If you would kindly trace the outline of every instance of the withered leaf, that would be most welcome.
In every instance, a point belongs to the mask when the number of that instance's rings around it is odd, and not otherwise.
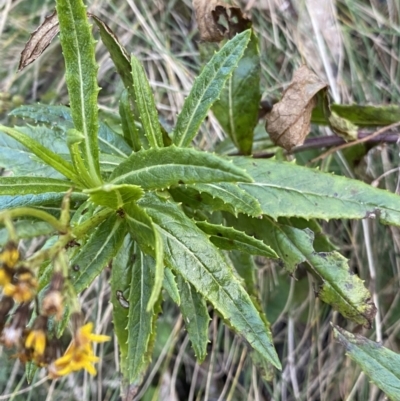
[[[18,69],[20,71],[33,62],[38,58],[51,43],[54,38],[59,32],[59,27],[58,16],[55,10],[51,15],[47,16],[44,21],[31,35],[22,52]]]
[[[201,40],[208,42],[217,42],[221,41],[225,38],[231,38],[237,34],[251,27],[251,21],[242,12],[240,8],[232,6],[217,0],[193,0],[193,4],[199,29]]]
[[[321,90],[327,87],[327,84],[323,81],[305,65],[304,65],[294,72],[292,81],[284,92],[281,100],[273,106],[272,111],[267,114],[266,130],[275,144],[284,148],[289,151],[296,146],[302,145],[310,129],[310,123],[312,110],[316,104],[316,100],[315,95]]]

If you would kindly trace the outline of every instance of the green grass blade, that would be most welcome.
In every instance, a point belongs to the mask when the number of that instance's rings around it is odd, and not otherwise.
[[[131,59],[132,73],[136,102],[144,132],[149,142],[151,148],[163,147],[163,141],[162,134],[158,117],[158,113],[155,104],[155,100],[145,73],[143,67],[135,56],[132,55]]]
[[[391,400],[395,401],[399,400],[400,388],[400,355],[384,347],[379,343],[374,342],[360,335],[350,333],[337,326],[333,326],[334,338],[345,347],[347,355],[359,365],[373,383],[377,385]]]
[[[94,183],[101,185],[99,161],[98,132],[99,131],[97,97],[99,90],[97,83],[97,73],[98,67],[95,60],[95,44],[88,21],[85,7],[82,0],[56,0],[56,6],[60,27],[60,39],[66,67],[66,81],[69,95],[71,112],[75,129],[82,133],[84,138],[80,146],[84,162]]]
[[[174,144],[180,147],[184,147],[189,146],[191,142],[196,135],[201,124],[205,118],[212,104],[217,100],[226,81],[238,63],[250,39],[251,31],[247,30],[236,36],[225,44],[220,51],[216,53],[197,78],[188,97],[185,102],[183,108],[178,117],[177,123],[172,135]]]

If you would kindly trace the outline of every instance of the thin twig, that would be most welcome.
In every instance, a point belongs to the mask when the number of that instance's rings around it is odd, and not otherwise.
[[[346,143],[343,144],[334,148],[330,149],[317,157],[311,160],[310,163],[323,159],[332,154],[338,151],[358,144],[367,142],[372,139],[390,130],[399,126],[400,126],[400,121],[384,127],[378,130],[372,134],[363,138],[350,142]]]

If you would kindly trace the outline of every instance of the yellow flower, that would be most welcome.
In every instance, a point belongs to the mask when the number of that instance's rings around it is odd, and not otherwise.
[[[7,243],[4,250],[0,254],[0,264],[3,265],[7,266],[8,268],[12,268],[16,265],[19,260],[19,252],[15,243],[11,241],[11,242]]]
[[[19,303],[31,301],[34,297],[36,293],[37,286],[37,282],[33,275],[32,271],[26,270],[17,275],[16,283],[9,283],[4,286],[3,292],[5,296],[12,297],[15,301]]]
[[[25,343],[25,347],[29,349],[31,348],[33,349],[34,357],[38,357],[43,355],[45,350],[46,344],[46,334],[43,330],[37,329],[39,330],[34,330],[30,331],[26,339]]]
[[[0,266],[0,286],[3,287],[4,287],[11,283],[12,279],[12,273],[11,269],[5,268],[1,268]]]
[[[98,362],[99,358],[94,355],[92,345],[93,341],[98,343],[108,341],[111,339],[109,336],[93,334],[92,332],[93,328],[93,323],[88,323],[77,330],[73,339],[64,355],[56,360],[49,368],[49,375],[53,378],[57,378],[82,369],[87,370],[91,375],[95,375],[97,373],[93,363]]]

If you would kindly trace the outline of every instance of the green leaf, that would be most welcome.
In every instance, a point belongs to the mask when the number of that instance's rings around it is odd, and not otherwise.
[[[164,148],[157,148],[145,150],[134,153],[124,162],[114,170],[110,178],[111,184],[127,184],[140,185],[144,190],[157,189],[164,189],[172,185],[195,183],[206,183],[222,181],[248,181],[250,180],[245,172],[224,159],[208,153],[199,151],[192,149],[181,149],[174,146]]]
[[[264,159],[254,159],[242,157],[233,158],[235,164],[245,170],[254,179],[253,183],[238,184],[243,189],[259,200],[263,213],[275,218],[282,216],[290,217],[295,216],[307,219],[312,218],[330,219],[341,218],[355,219],[370,218],[377,218],[384,224],[400,225],[400,197],[386,191],[374,188],[360,181],[321,172],[290,163]]]
[[[399,400],[400,388],[400,355],[384,347],[379,343],[374,342],[360,335],[350,333],[337,326],[333,326],[334,337],[338,341],[345,347],[347,355],[359,365],[372,382],[378,386],[391,400],[395,401]]]
[[[125,184],[121,185],[104,184],[103,186],[96,188],[85,190],[83,192],[89,195],[91,200],[98,205],[109,207],[115,210],[122,208],[124,204],[135,201],[139,199],[143,196],[144,192],[139,186]]]
[[[164,276],[163,287],[167,292],[171,299],[179,306],[181,302],[180,296],[177,284],[175,280],[175,276],[171,270],[170,268],[165,268],[164,271]]]
[[[277,258],[278,256],[272,249],[261,241],[231,227],[226,227],[222,225],[217,225],[204,222],[196,222],[196,225],[203,231],[210,236],[210,241],[220,249],[229,250],[238,250],[247,254],[263,256],[269,258]]]
[[[197,133],[200,126],[213,103],[217,100],[226,81],[238,63],[250,39],[251,31],[247,30],[236,36],[225,44],[219,52],[214,55],[204,68],[200,75],[196,79],[189,95],[178,117],[177,123],[172,135],[174,144],[180,147],[188,147]]]
[[[46,193],[19,195],[4,195],[0,196],[0,210],[9,209],[19,207],[41,207],[51,214],[59,215],[60,205],[65,195],[65,192],[46,192]],[[77,203],[83,202],[87,199],[87,195],[75,192],[71,196],[71,201],[72,209],[74,209]]]
[[[66,177],[76,184],[80,185],[81,181],[76,174],[73,166],[69,162],[65,161],[62,157],[48,149],[29,137],[29,136],[15,129],[6,127],[0,125],[0,130],[4,132],[27,148],[42,161],[52,167]]]
[[[190,186],[203,195],[208,193],[214,199],[211,203],[213,210],[226,210],[236,215],[239,213],[250,215],[255,217],[262,215],[262,210],[257,199],[242,189],[235,183],[222,182],[224,183],[220,183],[200,184],[196,183]],[[220,202],[216,202],[215,199],[216,198],[225,205],[221,205]]]
[[[99,158],[100,156],[100,163],[101,171],[106,174],[109,173],[113,172],[114,169],[126,159],[118,156],[100,153]]]
[[[139,204],[144,208],[157,226],[163,238],[165,259],[168,266],[177,271],[186,281],[190,282],[197,291],[214,306],[237,332],[244,336],[247,341],[277,368],[281,366],[273,345],[271,333],[248,295],[220,253],[210,242],[207,237],[175,204],[157,197],[148,195],[140,200]]]
[[[0,195],[16,195],[39,194],[44,194],[52,192],[55,193],[60,192],[64,194],[73,186],[70,182],[55,179],[38,177],[0,177]]]
[[[150,310],[158,299],[161,291],[164,278],[164,265],[163,244],[159,233],[153,223],[151,219],[144,210],[139,207],[134,203],[131,202],[125,206],[126,217],[131,235],[138,243],[143,252],[154,257],[155,261],[154,268],[154,283],[148,305],[148,310]]]
[[[128,377],[128,333],[127,328],[130,303],[129,304],[130,287],[132,280],[132,273],[135,254],[134,248],[134,244],[130,236],[126,235],[122,245],[120,249],[113,260],[113,265],[111,271],[111,277],[110,281],[111,287],[111,300],[113,307],[113,324],[115,333],[117,337],[120,353],[121,371],[124,377]]]
[[[259,202],[245,191],[239,188],[237,184],[224,182],[225,183],[182,185],[174,188],[170,188],[169,192],[173,197],[176,202],[180,202],[189,207],[195,210],[201,210],[210,212],[219,211],[227,211],[235,215],[241,213],[253,216],[260,216],[262,212]]]
[[[180,276],[178,276],[178,285],[182,301],[180,307],[183,319],[190,340],[198,363],[202,363],[207,355],[208,333],[208,329],[210,318],[208,312],[207,305],[203,297],[195,290],[191,284],[187,282]]]
[[[142,147],[138,129],[136,126],[135,120],[132,112],[127,90],[124,90],[121,96],[119,104],[119,111],[121,118],[121,123],[124,135],[125,140],[129,143],[134,151],[139,151]]]
[[[246,49],[236,68],[228,79],[221,93],[220,97],[213,105],[212,110],[222,127],[242,154],[251,154],[253,139],[253,132],[258,120],[259,106],[261,97],[260,86],[260,54],[258,40],[252,29],[250,40]]]
[[[155,104],[154,98],[146,75],[142,66],[135,56],[131,55],[132,74],[136,99],[136,102],[144,132],[149,142],[151,148],[163,148],[163,143],[162,134],[159,121],[158,120],[158,113]]]
[[[97,185],[101,185],[99,164],[98,129],[98,115],[97,96],[99,89],[97,82],[97,73],[98,67],[95,60],[95,43],[91,33],[91,28],[87,20],[86,9],[82,0],[56,0],[56,7],[60,28],[60,40],[66,67],[65,77],[68,89],[71,112],[74,123],[74,128],[83,134],[84,139],[80,145],[81,151],[84,156],[83,160],[88,169],[89,175]]]
[[[63,175],[56,170],[40,161],[31,151],[14,139],[0,131],[0,166],[7,170],[12,171],[14,175],[29,176],[45,176],[51,178],[63,178]]]
[[[22,132],[26,133],[46,147],[58,154],[69,152],[65,140],[65,134],[69,129],[74,128],[70,109],[66,106],[56,105],[34,104],[36,105],[23,105],[13,110],[10,115],[25,119],[28,118],[34,120],[35,123],[43,123],[47,125],[51,128],[44,132],[38,131],[44,129],[44,127],[29,127],[30,131],[26,132],[27,128],[19,128]],[[100,151],[106,154],[119,156],[125,158],[131,154],[132,150],[128,144],[121,135],[116,134],[107,124],[100,122],[98,135],[99,147]],[[53,145],[56,137],[57,148]]]
[[[238,274],[243,279],[246,286],[246,289],[250,295],[258,297],[259,292],[257,287],[256,276],[255,272],[257,268],[254,261],[253,257],[247,253],[243,253],[239,251],[234,250],[229,253],[229,258]]]
[[[251,219],[241,215],[235,225],[239,229],[243,229],[250,235],[254,235],[270,245],[277,253],[282,260],[287,271],[293,275],[298,264],[306,262],[309,271],[317,279],[318,285],[317,294],[322,301],[330,305],[345,317],[369,328],[377,310],[371,300],[371,295],[364,285],[362,280],[351,272],[345,258],[337,252],[316,252],[313,246],[314,238],[313,232],[307,228],[303,230],[274,221],[267,217],[261,219]],[[231,218],[230,224],[234,223]]]
[[[40,236],[48,236],[56,231],[54,227],[46,222],[42,221],[24,220],[13,221],[14,228],[15,228],[18,239],[28,239]],[[0,246],[4,246],[8,240],[8,232],[6,228],[2,228],[0,231]]]
[[[79,293],[91,284],[91,283],[102,271],[116,254],[121,246],[126,234],[126,226],[123,220],[115,214],[113,214],[101,223],[84,245],[80,247],[78,251],[71,260],[71,266],[77,266],[77,271],[71,272],[71,281],[77,293]]]
[[[91,14],[90,16],[92,17],[98,27],[100,32],[100,36],[103,43],[107,49],[116,68],[118,73],[121,77],[122,80],[125,87],[129,92],[133,94],[133,83],[131,73],[131,67],[130,63],[129,56],[126,50],[120,43],[113,31],[109,28],[105,22],[95,15]]]
[[[361,127],[381,126],[389,125],[400,121],[400,106],[392,105],[377,106],[375,105],[354,105],[332,104],[331,109],[339,116]],[[322,105],[320,105],[314,109],[312,115],[312,123],[329,125],[328,119],[324,116]]]
[[[129,382],[132,383],[139,379],[140,375],[144,373],[149,361],[145,358],[152,331],[152,324],[155,317],[152,306],[149,311],[148,305],[150,305],[152,290],[155,284],[155,280],[152,266],[155,262],[151,256],[138,252],[136,260],[133,266],[129,298],[129,312],[127,329],[128,333],[128,351],[127,360],[129,376]]]

